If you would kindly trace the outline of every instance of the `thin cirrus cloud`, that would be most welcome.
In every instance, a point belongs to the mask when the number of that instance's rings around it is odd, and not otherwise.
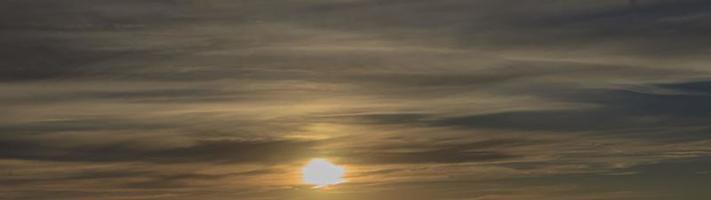
[[[708,199],[710,194],[700,185],[708,185],[709,123],[709,30],[711,2],[697,0],[599,1],[457,1],[307,0],[287,1],[164,0],[94,1],[11,0],[0,3],[0,54],[4,55],[0,67],[0,147],[0,166],[7,175],[0,177],[0,199],[285,199],[537,199]],[[300,162],[322,156],[347,165],[349,181],[330,193],[306,190],[297,181]],[[664,186],[665,181],[693,187]]]

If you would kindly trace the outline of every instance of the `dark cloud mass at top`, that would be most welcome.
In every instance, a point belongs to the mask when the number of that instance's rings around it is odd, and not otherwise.
[[[707,200],[711,195],[703,186],[711,184],[711,134],[711,59],[711,2],[700,0],[566,0],[292,0],[288,1],[206,0],[4,0],[0,6],[0,199],[62,199],[83,200],[108,199],[325,199],[348,200],[356,199],[591,200],[659,200],[666,199]],[[329,191],[311,190],[298,181],[302,163],[319,156],[347,166],[349,181]]]

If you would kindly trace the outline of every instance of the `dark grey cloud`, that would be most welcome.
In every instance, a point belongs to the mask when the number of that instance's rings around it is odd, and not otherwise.
[[[350,163],[367,164],[422,164],[445,163],[473,163],[524,159],[527,155],[503,151],[509,148],[539,145],[548,143],[553,141],[540,141],[524,139],[506,138],[508,139],[495,139],[466,142],[457,141],[457,139],[440,141],[436,140],[429,140],[426,142],[409,142],[406,140],[402,143],[398,142],[394,143],[376,144],[367,148],[355,148],[345,149],[335,156],[346,158],[345,161]]]
[[[663,88],[667,88],[676,90],[680,90],[683,92],[685,92],[693,94],[703,95],[707,95],[711,94],[711,81],[694,81],[692,82],[677,83],[659,84],[658,86]]]
[[[159,48],[149,48],[140,41],[150,38],[141,34],[185,19],[177,1],[124,1],[120,2],[72,0],[63,2],[41,0],[35,1],[18,1],[13,0],[3,2],[1,26],[3,31],[0,50],[5,56],[5,61],[0,66],[0,81],[59,80],[77,78],[92,78],[112,76],[132,66],[113,66],[106,64],[118,60],[134,60],[164,58],[168,55],[160,53],[168,50]],[[135,44],[132,48],[127,42]]]
[[[3,46],[0,51],[5,57],[4,61],[0,66],[0,78],[5,81],[39,80],[63,78],[68,78],[91,75],[92,71],[97,70],[102,70],[102,67],[86,67],[90,64],[103,61],[106,59],[119,57],[120,52],[103,51],[85,48],[79,46],[75,47],[74,41],[69,41],[53,38],[27,36],[20,32],[12,33],[5,32],[0,42]]]
[[[152,172],[144,171],[133,171],[124,169],[120,171],[83,171],[79,174],[68,174],[61,177],[25,178],[18,176],[16,176],[11,173],[0,180],[4,184],[10,184],[18,186],[21,185],[29,185],[41,183],[54,182],[68,181],[87,180],[107,180],[123,178],[127,178],[144,177],[154,175]]]
[[[306,19],[298,18],[291,21],[343,30],[371,32],[378,35],[417,42],[423,38],[436,41],[442,39],[451,41],[453,45],[469,47],[483,47],[496,49],[544,47],[551,49],[561,48],[573,50],[581,45],[594,46],[598,43],[614,42],[623,47],[614,52],[628,55],[643,54],[656,55],[663,52],[667,57],[671,54],[698,54],[697,50],[706,49],[709,41],[703,37],[708,30],[704,25],[709,23],[708,12],[709,2],[696,0],[685,0],[681,1],[647,1],[639,6],[631,6],[625,1],[608,1],[592,3],[580,1],[447,1],[430,2],[426,1],[358,1],[350,3],[314,6]]]
[[[635,128],[669,128],[689,126],[701,126],[707,123],[710,116],[708,112],[711,108],[708,103],[711,99],[707,94],[661,94],[649,93],[620,89],[584,89],[570,91],[561,96],[553,97],[576,103],[593,104],[595,108],[585,108],[561,110],[518,111],[468,116],[445,119],[435,122],[436,125],[511,129],[532,130],[570,131],[586,131]],[[708,90],[702,86],[707,82],[696,82],[692,83],[668,84],[664,87],[675,88],[682,88],[691,87],[701,91]]]
[[[492,161],[498,161],[510,159],[521,158],[520,156],[507,154],[506,153],[491,151],[469,151],[460,148],[452,147],[433,150],[423,150],[422,152],[402,153],[393,153],[389,152],[357,154],[347,154],[345,157],[352,159],[354,163],[367,164],[414,164],[451,163],[483,162]]]
[[[609,191],[612,187],[614,190],[640,193],[644,194],[651,190],[660,190],[667,191],[669,193],[640,198],[641,199],[664,199],[672,196],[687,199],[700,200],[705,198],[710,193],[702,187],[709,183],[708,175],[703,173],[708,169],[709,159],[693,159],[683,161],[658,163],[643,165],[627,169],[621,169],[616,172],[620,173],[611,173],[606,175],[592,174],[579,174],[557,175],[549,176],[544,178],[536,177],[531,177],[507,179],[498,181],[504,184],[511,184],[520,186],[531,185],[558,185],[563,184],[586,188],[592,192],[600,192]]]
[[[614,4],[607,2],[599,8],[583,2],[550,2],[526,1],[522,2],[400,1],[313,2],[309,3],[242,2],[209,1],[201,4],[182,1],[124,1],[120,2],[90,1],[72,1],[65,3],[46,1],[7,1],[2,23],[6,30],[2,48],[9,60],[2,67],[4,80],[36,80],[79,77],[92,78],[164,79],[175,80],[237,78],[274,78],[274,74],[253,74],[243,69],[262,62],[257,55],[229,59],[212,57],[202,58],[190,54],[218,49],[231,50],[267,46],[277,41],[293,42],[308,38],[283,32],[276,34],[269,32],[235,32],[232,37],[198,28],[183,30],[182,25],[236,29],[261,23],[295,24],[330,30],[383,34],[371,39],[403,39],[408,42],[440,38],[457,38],[455,45],[506,47],[522,47],[534,45],[554,49],[561,45],[572,46],[611,41],[632,46],[635,51],[678,52],[694,54],[706,45],[703,35],[707,2],[686,0],[680,1],[645,4],[643,8],[631,8],[621,3]],[[180,60],[186,57],[193,59],[186,63],[201,65],[215,65],[223,67],[205,71],[180,72],[182,67],[172,65],[165,60]],[[348,61],[339,58],[332,61],[350,67],[359,61]],[[283,56],[261,56],[268,60],[284,60]],[[284,10],[266,15],[258,11]],[[159,69],[161,65],[169,65],[155,73],[148,69]],[[649,45],[654,45],[659,51],[650,50]],[[160,36],[171,33],[171,39]],[[301,68],[309,66],[308,62],[301,64]]]
[[[213,102],[241,100],[256,98],[259,92],[253,91],[245,92],[225,91],[207,88],[179,88],[177,89],[133,89],[107,90],[59,92],[46,94],[22,95],[0,98],[0,102],[7,104],[30,104],[53,103],[79,102],[104,101],[143,103],[170,103]]]
[[[57,120],[41,121],[22,123],[16,123],[0,125],[0,135],[4,135],[6,137],[21,134],[44,133],[67,132],[92,131],[118,131],[122,130],[145,131],[153,131],[161,129],[166,129],[173,128],[173,125],[154,122],[149,123],[123,119],[119,119],[107,117],[96,116],[91,119],[79,119]]]
[[[284,173],[283,171],[268,169],[264,169],[262,170],[255,170],[244,172],[221,174],[208,174],[186,173],[183,172],[174,174],[164,175],[141,176],[142,178],[149,177],[151,179],[147,181],[133,182],[126,183],[125,187],[130,188],[142,189],[149,188],[157,189],[162,188],[185,188],[196,187],[192,183],[196,181],[212,181],[228,179],[237,179],[252,176],[266,175],[276,173]]]
[[[13,137],[13,135],[6,135],[0,139],[0,143],[7,148],[0,155],[4,159],[75,162],[137,162],[160,163],[274,163],[298,160],[305,156],[330,156],[347,158],[347,162],[362,164],[409,164],[481,162],[520,159],[526,156],[502,151],[506,148],[538,145],[551,142],[522,139],[496,139],[459,143],[456,138],[444,140],[427,140],[426,142],[369,144],[374,146],[366,148],[351,147],[340,149],[336,154],[318,150],[318,146],[342,140],[309,141],[291,140],[230,140],[224,139],[206,140],[190,139],[186,142],[159,141],[166,137],[180,137],[175,134],[164,134],[151,137],[147,134],[143,134],[144,137],[103,133],[105,137],[92,137],[84,138],[75,136],[59,137],[52,137],[54,132],[117,130],[122,129],[103,126],[88,127],[87,126],[61,128],[53,127],[45,127],[46,130],[31,130],[42,134]],[[134,127],[137,131],[152,131],[149,128]],[[121,128],[132,127],[119,124]],[[58,124],[64,127],[68,124]],[[12,130],[14,134],[19,130]]]
[[[0,142],[7,148],[0,154],[1,158],[10,159],[33,160],[62,161],[97,162],[146,162],[169,163],[185,163],[208,162],[224,163],[239,162],[261,162],[265,163],[282,162],[297,159],[301,156],[313,154],[314,142],[306,141],[250,141],[234,140],[200,141],[183,146],[149,148],[129,142],[117,142],[106,144],[86,144],[76,143],[72,144],[66,141],[59,143],[53,140],[29,139],[4,139]]]

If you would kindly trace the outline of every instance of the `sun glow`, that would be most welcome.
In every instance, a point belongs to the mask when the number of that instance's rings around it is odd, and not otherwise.
[[[343,177],[345,170],[341,167],[338,166],[324,159],[313,159],[304,167],[302,173],[303,177],[303,181],[308,184],[314,185],[317,188],[321,188],[329,186],[338,184],[344,182]]]

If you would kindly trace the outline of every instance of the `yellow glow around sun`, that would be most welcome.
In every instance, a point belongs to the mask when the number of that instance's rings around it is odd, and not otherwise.
[[[343,177],[345,171],[343,168],[336,165],[324,159],[313,159],[304,167],[302,172],[303,177],[303,181],[308,184],[314,185],[318,188],[321,188],[337,184],[344,182]]]

